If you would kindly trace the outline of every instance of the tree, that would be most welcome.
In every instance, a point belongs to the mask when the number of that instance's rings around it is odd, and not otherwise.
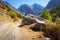
[[[43,10],[41,13],[41,17],[45,19],[51,20],[52,22],[52,16],[50,14],[49,10],[45,9],[47,10]]]

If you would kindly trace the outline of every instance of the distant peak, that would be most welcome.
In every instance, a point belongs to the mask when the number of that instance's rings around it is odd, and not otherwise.
[[[29,5],[27,4],[22,4],[25,5]]]
[[[35,3],[32,5],[37,6],[42,6],[42,5]]]
[[[39,5],[36,3],[32,4],[35,5]]]

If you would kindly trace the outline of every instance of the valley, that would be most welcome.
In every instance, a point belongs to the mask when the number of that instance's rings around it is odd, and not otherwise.
[[[31,6],[30,6],[26,4],[21,5],[20,7],[16,9],[17,8],[15,8],[7,2],[1,0],[0,3],[0,40],[60,40],[60,13],[59,15],[60,11],[60,6],[54,7],[53,9],[53,5],[57,5],[55,4],[52,5],[52,9],[50,9],[50,3],[52,0],[47,4],[47,7],[44,8],[44,7],[40,5],[35,3]],[[58,1],[55,0],[55,1],[53,0],[53,2],[52,3],[56,1],[57,2],[58,5]],[[49,9],[48,7],[49,5]]]

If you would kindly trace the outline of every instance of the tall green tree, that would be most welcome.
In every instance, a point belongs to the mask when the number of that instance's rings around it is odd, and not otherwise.
[[[52,15],[51,17],[50,13],[48,9],[44,10],[41,12],[41,17],[45,19],[51,20],[52,22]]]

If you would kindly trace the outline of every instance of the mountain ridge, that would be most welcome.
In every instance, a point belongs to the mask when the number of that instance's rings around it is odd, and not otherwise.
[[[43,8],[42,6],[35,3],[34,4],[30,6],[30,5],[25,4],[21,5],[18,9],[19,11],[26,15],[28,14],[39,15],[40,11],[44,9]]]
[[[43,6],[35,3],[32,5],[32,8],[37,16],[38,15],[40,14],[39,13],[45,8]],[[37,14],[37,13],[38,13],[38,14]]]

